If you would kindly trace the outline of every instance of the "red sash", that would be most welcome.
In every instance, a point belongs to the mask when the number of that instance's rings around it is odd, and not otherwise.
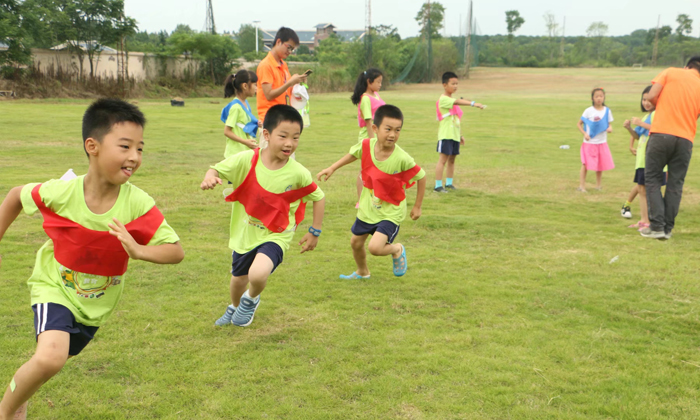
[[[39,193],[40,183],[32,191],[32,197],[44,219],[43,228],[53,242],[55,259],[61,264],[67,268],[83,273],[104,276],[116,276],[124,274],[127,269],[129,257],[119,240],[107,231],[97,231],[86,228],[75,222],[59,215],[47,207],[43,202]],[[145,214],[125,225],[126,229],[140,245],[147,245],[165,218],[155,206]]]
[[[416,184],[409,181],[422,169],[417,165],[408,170],[395,174],[387,174],[376,167],[371,157],[370,144],[370,139],[364,139],[362,146],[362,180],[364,187],[374,190],[374,195],[382,200],[395,205],[399,205],[406,197],[404,186],[409,188]]]
[[[289,224],[289,218],[290,204],[312,193],[317,189],[317,185],[313,182],[306,187],[277,194],[267,191],[258,183],[255,170],[259,157],[259,147],[253,150],[253,156],[250,169],[242,184],[226,197],[225,201],[229,202],[238,201],[243,205],[247,214],[261,221],[268,230],[277,233],[284,232]],[[306,203],[301,202],[295,214],[295,224],[297,225],[304,220]]]

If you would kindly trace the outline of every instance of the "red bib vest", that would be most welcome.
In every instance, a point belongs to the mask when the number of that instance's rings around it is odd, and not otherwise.
[[[53,242],[55,259],[61,264],[67,268],[83,273],[104,276],[116,276],[124,274],[127,269],[129,257],[119,240],[107,231],[97,231],[86,228],[75,222],[59,215],[47,207],[43,202],[39,193],[40,183],[32,191],[32,197],[44,219],[43,228]],[[155,206],[145,214],[125,225],[126,229],[139,245],[147,245],[164,220],[162,213]]]
[[[290,204],[312,193],[317,189],[317,185],[313,182],[306,187],[277,194],[267,191],[258,183],[255,170],[259,157],[259,148],[255,148],[253,152],[250,169],[242,184],[226,197],[225,201],[230,202],[237,201],[243,205],[247,214],[261,221],[266,228],[273,232],[278,233],[284,232],[289,224],[289,218]],[[304,220],[306,203],[301,202],[295,214],[295,224],[297,225]]]
[[[408,170],[395,174],[387,174],[376,167],[371,157],[370,144],[370,139],[364,139],[362,146],[362,157],[361,161],[362,169],[362,180],[364,187],[374,190],[374,195],[380,199],[394,205],[398,205],[406,198],[404,186],[409,188],[416,184],[409,181],[422,169],[417,165]]]

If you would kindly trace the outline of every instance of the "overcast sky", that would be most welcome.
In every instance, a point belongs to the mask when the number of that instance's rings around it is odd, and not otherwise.
[[[688,14],[694,20],[692,37],[700,37],[700,0],[590,0],[586,1],[540,0],[474,0],[474,16],[481,34],[506,34],[505,10],[518,10],[526,22],[516,34],[523,35],[545,35],[546,31],[543,15],[548,12],[554,14],[561,24],[566,16],[566,35],[585,35],[587,27],[593,22],[601,21],[609,25],[609,35],[624,35],[641,28],[646,29],[655,27],[660,14],[661,24],[676,27],[675,18],[680,13]],[[365,0],[212,0],[217,32],[237,31],[242,24],[258,20],[262,29],[275,29],[283,25],[299,30],[312,30],[317,23],[332,23],[339,29],[362,29],[365,25]],[[197,30],[204,30],[205,23],[206,0],[125,0],[125,13],[138,21],[140,30],[155,32],[162,30],[171,31],[181,22]],[[372,25],[392,25],[397,28],[402,37],[414,36],[419,32],[415,17],[424,0],[372,0]],[[468,0],[440,0],[446,9],[446,35],[458,35],[464,32],[468,11]]]

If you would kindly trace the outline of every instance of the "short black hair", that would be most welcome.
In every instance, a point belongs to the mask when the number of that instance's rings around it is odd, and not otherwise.
[[[291,40],[293,42],[297,45],[301,44],[300,43],[298,36],[294,30],[290,28],[285,27],[281,27],[277,32],[275,37],[273,41],[273,45],[274,47],[279,39],[283,43]]]
[[[689,60],[686,66],[686,67],[691,68],[699,72],[700,72],[700,56],[694,56],[689,59]]]
[[[381,124],[384,118],[391,118],[400,120],[403,124],[403,115],[400,109],[393,105],[381,105],[377,110],[374,117],[374,123],[378,128]]]
[[[270,108],[264,117],[263,128],[271,133],[278,127],[280,123],[285,122],[295,123],[299,124],[300,130],[300,134],[303,130],[303,120],[298,110],[288,105],[279,104]]]
[[[448,83],[450,79],[454,78],[458,78],[458,76],[453,72],[445,72],[442,76],[442,83],[444,84]]]
[[[82,128],[83,144],[85,151],[85,141],[90,137],[101,143],[105,135],[109,133],[114,125],[118,123],[131,122],[145,128],[146,120],[142,112],[135,106],[120,99],[112,98],[103,98],[97,100],[90,105],[83,116]]]

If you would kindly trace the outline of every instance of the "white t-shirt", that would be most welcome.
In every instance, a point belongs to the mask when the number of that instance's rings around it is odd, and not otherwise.
[[[594,122],[601,120],[605,115],[605,111],[609,109],[605,106],[603,110],[597,110],[592,106],[586,109],[583,113],[582,116]],[[588,141],[584,139],[584,143],[597,144],[607,143],[607,131],[603,131]],[[611,111],[609,111],[608,116],[608,123],[610,124],[613,120],[613,116]],[[584,125],[584,129],[586,133],[590,134],[589,128]]]

